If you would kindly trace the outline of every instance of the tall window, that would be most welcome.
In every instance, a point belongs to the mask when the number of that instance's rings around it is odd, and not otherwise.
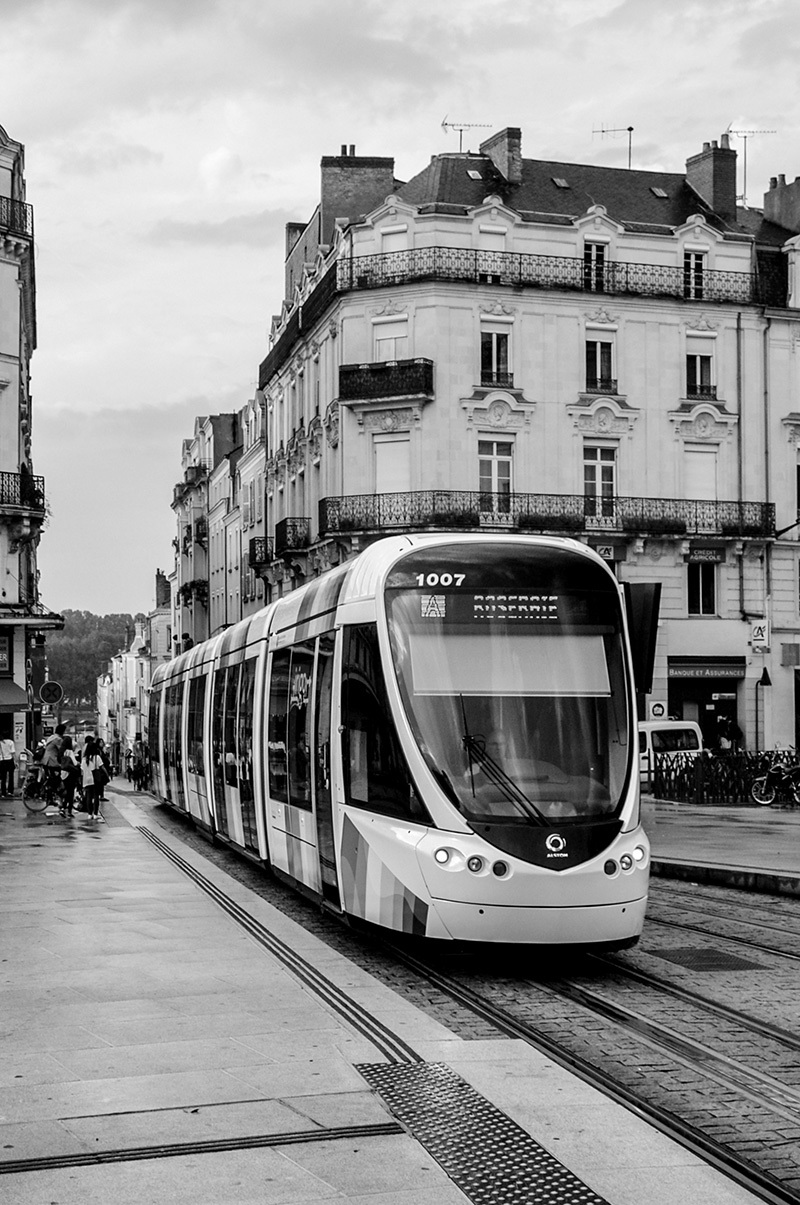
[[[482,512],[495,511],[507,515],[510,511],[510,501],[512,486],[513,441],[480,440],[478,445],[479,457],[479,487],[481,494],[480,508]]]
[[[716,573],[717,567],[715,563],[701,562],[687,564],[688,608],[688,615],[716,615]]]
[[[613,360],[614,343],[610,340],[586,339],[586,390],[592,392],[599,392],[612,393],[616,392],[617,382],[614,377]]]
[[[605,517],[613,516],[616,487],[616,448],[606,446],[584,445],[584,479],[585,513],[591,516],[597,515]]]
[[[684,497],[691,500],[717,501],[717,451],[716,447],[698,446],[686,446],[684,456]]]
[[[684,252],[684,296],[688,299],[702,299],[704,294],[705,255],[701,252]]]
[[[605,276],[606,248],[604,244],[587,242],[584,247],[584,288],[590,291],[602,292],[605,288]]]
[[[513,379],[509,371],[509,352],[510,336],[508,330],[487,328],[481,328],[481,385],[486,386],[512,387]]]
[[[716,388],[713,382],[713,357],[709,354],[699,354],[692,352],[686,356],[686,382],[687,398],[716,398]]]
[[[399,319],[388,322],[374,323],[374,353],[376,362],[387,362],[407,358],[408,354],[408,318]]]

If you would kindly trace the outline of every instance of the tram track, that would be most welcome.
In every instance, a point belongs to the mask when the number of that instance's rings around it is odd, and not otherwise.
[[[797,1141],[797,1118],[800,1113],[799,1038],[789,1031],[684,987],[650,975],[625,962],[643,951],[583,958],[563,973],[517,974],[472,960],[445,971],[396,944],[366,942],[320,914],[315,922],[307,904],[287,890],[285,904],[275,898],[284,889],[263,878],[264,888],[253,887],[291,914],[295,909],[348,956],[394,987],[405,969],[405,994],[443,1018],[447,1008],[475,1018],[476,1036],[487,1036],[491,1031],[523,1040],[630,1110],[766,1202],[800,1205],[800,1154]],[[200,843],[215,860],[234,868],[235,859]],[[259,873],[250,868],[249,881],[259,883]],[[765,947],[775,957],[787,957],[786,952]],[[750,1045],[752,1060],[741,1054]],[[709,934],[696,925],[689,931]],[[652,932],[670,926],[653,925]]]

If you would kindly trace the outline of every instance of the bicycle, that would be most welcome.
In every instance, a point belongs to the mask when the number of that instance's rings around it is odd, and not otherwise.
[[[773,756],[765,774],[756,778],[751,785],[751,794],[754,801],[763,806],[770,806],[778,797],[795,805],[800,804],[800,766],[787,766],[784,761],[785,754],[777,751]]]

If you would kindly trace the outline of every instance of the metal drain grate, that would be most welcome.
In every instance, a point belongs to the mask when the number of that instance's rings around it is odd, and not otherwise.
[[[377,1091],[393,1114],[426,1149],[474,1205],[607,1205],[604,1201],[543,1148],[519,1126],[445,1065],[438,1063],[397,1064],[363,1064],[357,1068],[367,1083]]]
[[[675,948],[677,949],[657,951],[653,950],[648,951],[655,956],[692,970],[713,972],[720,971],[762,969],[761,965],[737,956],[716,950],[688,947]]]

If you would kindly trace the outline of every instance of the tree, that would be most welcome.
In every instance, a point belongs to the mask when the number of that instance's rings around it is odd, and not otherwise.
[[[64,629],[47,637],[47,661],[50,680],[59,681],[64,690],[64,705],[74,707],[85,705],[95,707],[97,678],[106,670],[108,662],[115,654],[129,648],[134,634],[134,618],[129,614],[115,614],[98,616],[90,612],[65,610],[63,614],[65,621]]]

